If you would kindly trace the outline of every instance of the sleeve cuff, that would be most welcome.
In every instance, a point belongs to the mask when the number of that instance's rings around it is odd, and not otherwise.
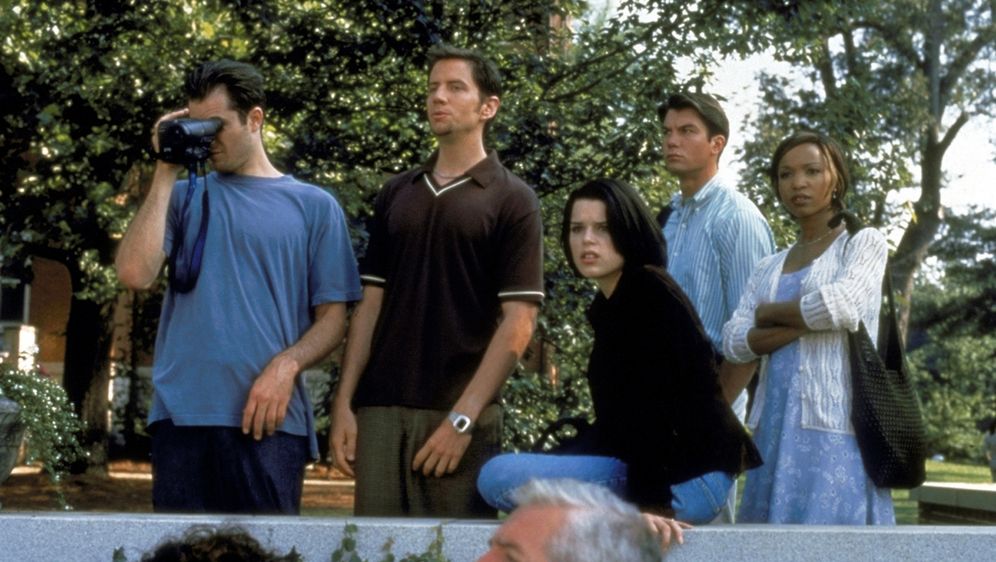
[[[360,275],[361,285],[371,285],[382,286],[386,284],[386,279],[375,275],[366,274]]]
[[[748,363],[758,358],[758,355],[753,352],[750,347],[748,341],[748,337],[750,326],[745,329],[739,329],[731,332],[728,336],[724,337],[724,358],[732,363],[737,363],[739,364]]]
[[[817,290],[803,296],[800,300],[800,310],[804,321],[807,327],[812,330],[824,330],[833,328],[833,319],[829,309],[825,304],[822,293]]]
[[[511,290],[509,291],[503,291],[498,293],[498,298],[503,301],[518,301],[539,302],[543,302],[545,296],[542,291],[535,291],[521,290],[517,291]]]

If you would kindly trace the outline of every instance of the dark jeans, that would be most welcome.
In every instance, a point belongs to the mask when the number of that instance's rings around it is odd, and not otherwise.
[[[170,419],[152,423],[153,506],[156,512],[201,512],[263,514],[299,514],[305,464],[309,461],[309,440],[305,437],[278,432],[259,441],[242,434],[240,428],[208,426],[175,426]]]

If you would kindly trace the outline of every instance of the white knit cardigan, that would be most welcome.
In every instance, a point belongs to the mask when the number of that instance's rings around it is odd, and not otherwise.
[[[850,420],[851,402],[850,367],[846,331],[856,331],[862,320],[874,340],[877,336],[882,286],[888,251],[886,240],[877,230],[866,228],[858,232],[848,244],[849,235],[846,231],[837,238],[825,252],[814,261],[802,282],[800,306],[804,321],[811,331],[799,339],[799,370],[802,410],[801,427],[808,429],[854,434]],[[723,349],[725,358],[736,363],[746,363],[759,358],[749,347],[747,336],[755,323],[755,310],[759,304],[773,302],[788,249],[761,260],[752,273],[736,311],[723,328]],[[755,429],[764,410],[768,360],[764,357],[761,363],[759,385],[747,425]]]

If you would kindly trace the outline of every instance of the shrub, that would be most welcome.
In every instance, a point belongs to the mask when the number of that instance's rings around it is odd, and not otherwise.
[[[50,378],[35,369],[28,371],[20,370],[15,365],[1,364],[0,369],[0,394],[18,403],[21,408],[21,418],[26,428],[27,456],[28,462],[40,461],[54,483],[58,483],[70,464],[83,457],[85,453],[79,444],[78,437],[82,432],[83,424],[74,412],[64,389]]]

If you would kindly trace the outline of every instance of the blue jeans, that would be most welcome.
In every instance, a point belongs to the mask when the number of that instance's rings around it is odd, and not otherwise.
[[[627,467],[625,463],[613,457],[582,455],[560,455],[525,453],[499,455],[487,462],[481,470],[478,479],[478,490],[489,504],[503,511],[511,512],[516,506],[513,496],[516,489],[532,479],[568,478],[602,485],[625,498]],[[712,521],[724,507],[728,493],[734,481],[731,475],[721,471],[717,471],[671,486],[673,508],[677,519],[694,524],[703,524]]]

